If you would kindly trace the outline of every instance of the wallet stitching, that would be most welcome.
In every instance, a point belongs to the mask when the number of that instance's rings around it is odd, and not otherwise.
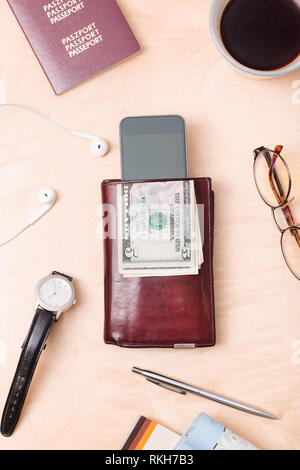
[[[215,331],[214,312],[214,297],[213,292],[212,271],[212,266],[213,262],[212,255],[212,244],[210,241],[209,246],[209,251],[208,249],[209,257],[209,273],[210,295],[210,300],[212,307],[212,315],[210,315],[210,319],[212,330]],[[210,218],[211,210],[211,195],[209,190],[210,188],[209,180],[206,179],[206,185],[208,197],[207,213],[209,238],[213,242],[212,238],[211,227],[211,216]]]
[[[126,347],[146,348],[172,348],[174,347],[174,343],[161,343],[157,344],[151,343],[139,343],[119,342],[112,341],[110,340],[106,340],[105,343],[107,344],[116,345]],[[204,343],[206,344],[200,343],[192,343],[197,347],[209,347],[213,344],[211,343]]]

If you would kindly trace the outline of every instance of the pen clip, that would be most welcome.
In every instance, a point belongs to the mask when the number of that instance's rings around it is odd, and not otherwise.
[[[175,387],[170,386],[154,380],[147,378],[146,380],[161,387],[174,392],[182,395],[186,395],[186,392]]]

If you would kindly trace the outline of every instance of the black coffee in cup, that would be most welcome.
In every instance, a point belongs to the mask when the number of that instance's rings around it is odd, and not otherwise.
[[[278,69],[287,65],[297,58],[300,52],[300,3],[296,0],[231,0],[226,7],[221,18],[221,35],[224,45],[233,58],[243,65],[253,69],[267,71]]]

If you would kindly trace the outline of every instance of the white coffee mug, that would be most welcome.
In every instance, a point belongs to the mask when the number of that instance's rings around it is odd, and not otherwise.
[[[222,40],[220,29],[222,15],[225,8],[230,1],[231,0],[212,0],[210,11],[210,28],[212,36],[217,47],[221,53],[232,65],[236,67],[240,70],[257,76],[264,77],[277,77],[294,71],[300,68],[300,55],[294,61],[287,65],[278,69],[269,71],[258,70],[247,67],[243,65],[234,58],[228,51],[225,47]]]

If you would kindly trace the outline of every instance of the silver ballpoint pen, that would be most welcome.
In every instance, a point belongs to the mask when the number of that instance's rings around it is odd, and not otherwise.
[[[151,371],[140,369],[136,367],[132,367],[132,371],[145,377],[150,382],[172,391],[184,395],[187,393],[191,393],[214,401],[252,414],[263,417],[276,420],[279,418],[271,414],[243,403],[224,397],[187,384],[162,375],[155,373]]]

